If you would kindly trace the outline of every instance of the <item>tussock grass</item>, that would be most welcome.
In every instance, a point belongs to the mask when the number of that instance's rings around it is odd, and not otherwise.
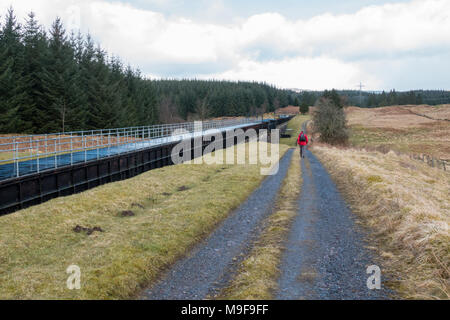
[[[161,272],[185,254],[189,248],[207,235],[260,184],[264,177],[260,175],[260,165],[178,165],[150,171],[131,179],[109,184],[78,194],[53,200],[0,218],[0,299],[115,299],[132,297],[158,277]],[[65,269],[73,263],[81,268],[81,290],[67,290],[66,283],[68,276]],[[89,235],[85,232],[73,232],[76,226],[89,229],[100,228],[104,232],[94,232]],[[287,146],[280,146],[280,156],[287,150]]]
[[[400,156],[390,152],[386,154],[320,146],[315,146],[314,151],[327,168],[360,218],[361,222],[372,229],[375,243],[373,246],[379,251],[384,267],[384,271],[391,275],[391,280],[387,284],[398,292],[401,297],[412,299],[450,299],[450,234],[449,230],[450,216],[450,197],[449,192],[450,174],[417,162],[412,163],[408,156]]]
[[[278,268],[285,242],[291,223],[297,212],[297,199],[300,193],[302,179],[301,178],[300,157],[298,152],[294,152],[290,166],[277,199],[276,207],[273,214],[264,221],[266,226],[248,256],[241,264],[236,275],[227,288],[226,287],[218,298],[225,299],[245,299],[249,300],[272,299],[272,295],[277,286],[277,280],[279,273]]]

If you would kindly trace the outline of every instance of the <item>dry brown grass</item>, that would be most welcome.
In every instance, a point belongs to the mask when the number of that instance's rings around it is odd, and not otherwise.
[[[450,113],[450,105],[443,105],[441,106],[397,106],[369,109],[365,109],[354,107],[346,108],[347,119],[352,132],[350,142],[353,146],[379,148],[388,149],[410,154],[427,154],[445,160],[450,160],[450,121],[436,121],[418,114],[422,114],[429,117],[442,119],[447,118]]]
[[[445,104],[443,105],[433,106],[431,107],[427,105],[411,106],[407,106],[408,110],[411,112],[438,120],[444,120],[442,119],[450,120],[450,104]]]
[[[299,152],[294,151],[289,170],[284,180],[282,188],[278,196],[276,206],[273,214],[264,221],[265,228],[249,254],[239,267],[237,274],[230,283],[228,287],[224,289],[219,298],[224,299],[244,299],[249,300],[272,299],[272,295],[277,286],[277,278],[279,274],[278,268],[285,242],[291,223],[297,212],[297,199],[300,193],[302,179]]]
[[[393,106],[377,108],[369,108],[349,107],[345,108],[349,125],[363,125],[368,127],[385,128],[404,128],[425,126],[426,128],[428,124],[434,124],[437,120],[450,119],[450,105],[432,106],[423,105],[417,106]]]
[[[128,180],[109,184],[78,194],[53,200],[0,218],[0,299],[110,299],[129,298],[156,279],[161,272],[181,257],[197,242],[206,236],[261,183],[260,165],[178,165],[150,171]],[[73,263],[81,268],[81,290],[68,290],[66,286],[66,268]],[[77,225],[88,228],[99,227],[104,231],[90,234],[73,232]],[[280,146],[281,155],[287,150],[287,146]]]
[[[399,156],[391,152],[387,154],[334,148],[322,146],[315,146],[314,151],[327,168],[364,224],[373,231],[375,246],[383,261],[385,270],[392,278],[388,284],[404,298],[450,299],[450,234],[449,230],[450,216],[450,196],[449,192],[450,174],[430,167],[423,163],[412,161],[406,156]]]

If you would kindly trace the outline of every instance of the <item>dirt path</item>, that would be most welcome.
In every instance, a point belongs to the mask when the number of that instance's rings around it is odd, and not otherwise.
[[[303,182],[302,191],[299,201],[299,213],[292,226],[286,245],[286,250],[282,258],[280,269],[279,290],[275,296],[280,299],[387,299],[387,290],[368,290],[366,283],[369,276],[366,272],[367,266],[377,264],[365,247],[364,234],[356,225],[353,219],[352,214],[336,188],[328,173],[313,154],[307,150],[306,158],[302,160]]]
[[[291,160],[293,150],[288,150],[285,156],[281,159],[278,173],[265,179],[259,188],[206,239],[190,252],[188,256],[182,259],[171,268],[155,285],[144,292],[142,299],[168,300],[181,299],[193,299],[198,300],[213,296],[227,283],[233,274],[235,267],[248,251],[253,239],[259,234],[262,221],[271,213],[277,193],[286,174]]]

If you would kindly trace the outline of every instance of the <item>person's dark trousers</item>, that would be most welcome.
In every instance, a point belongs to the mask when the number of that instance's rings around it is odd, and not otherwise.
[[[300,154],[301,158],[305,157],[303,155],[303,150],[304,146],[300,145]]]

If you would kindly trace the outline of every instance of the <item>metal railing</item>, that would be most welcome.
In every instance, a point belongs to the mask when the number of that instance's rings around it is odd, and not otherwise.
[[[207,121],[198,123],[192,122],[135,127],[82,131],[38,135],[12,136],[0,137],[0,180],[7,178],[20,176],[81,162],[85,162],[145,148],[155,145],[172,142],[203,134],[208,131],[233,127],[238,127],[261,121],[254,118]]]

